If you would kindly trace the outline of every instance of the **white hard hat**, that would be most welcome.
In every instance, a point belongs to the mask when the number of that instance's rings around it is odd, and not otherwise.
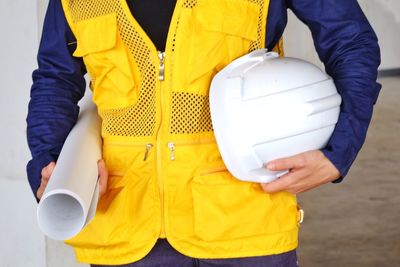
[[[310,150],[320,149],[325,147],[333,131],[339,115],[341,99],[331,78],[316,66],[308,62],[298,59],[286,57],[279,57],[277,53],[261,50],[257,50],[234,61],[218,73],[212,81],[210,92],[210,105],[212,122],[217,143],[224,162],[231,174],[242,181],[269,182],[275,179],[287,171],[273,172],[266,169],[264,165],[272,160],[293,155]]]

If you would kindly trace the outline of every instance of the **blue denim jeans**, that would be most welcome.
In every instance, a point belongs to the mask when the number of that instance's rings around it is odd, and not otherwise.
[[[201,259],[191,258],[184,255],[175,250],[167,241],[166,239],[159,239],[158,241],[149,254],[139,261],[130,264],[120,265],[111,265],[111,267],[187,267],[297,267],[297,258],[295,250],[280,254],[267,256],[248,257],[244,258],[220,259]],[[101,267],[106,265],[90,265],[93,267]]]

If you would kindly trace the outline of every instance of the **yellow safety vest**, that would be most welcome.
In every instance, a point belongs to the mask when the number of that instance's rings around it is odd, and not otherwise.
[[[169,29],[165,52],[159,52],[132,15],[125,0],[62,0],[64,12],[77,41],[76,57],[82,57],[90,75],[94,101],[98,107],[102,120],[103,154],[109,173],[108,190],[99,203],[95,218],[75,237],[65,242],[74,246],[78,261],[96,264],[126,264],[143,258],[152,248],[158,238],[166,238],[175,249],[188,256],[200,258],[222,258],[267,255],[285,252],[296,248],[298,231],[296,198],[292,195],[284,192],[270,195],[263,192],[259,184],[239,181],[226,170],[214,138],[209,111],[208,93],[211,79],[216,73],[233,60],[253,50],[264,47],[269,0],[178,0]]]

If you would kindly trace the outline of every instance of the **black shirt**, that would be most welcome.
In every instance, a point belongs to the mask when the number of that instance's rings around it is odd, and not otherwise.
[[[155,45],[157,49],[161,51],[165,51],[166,41],[169,28],[176,2],[176,0],[127,0],[128,5],[132,13],[135,18],[152,41]]]

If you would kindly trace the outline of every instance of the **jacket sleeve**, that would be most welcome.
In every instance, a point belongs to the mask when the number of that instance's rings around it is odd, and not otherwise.
[[[77,103],[83,96],[85,89],[85,82],[84,78],[85,70],[82,59],[72,57],[72,53],[76,45],[75,39],[67,23],[62,9],[60,0],[50,0],[45,19],[38,55],[38,68],[33,73],[33,84],[31,88],[30,99],[26,121],[27,121],[27,140],[33,158],[27,163],[27,174],[30,185],[35,196],[41,181],[41,172],[42,168],[52,161],[56,161],[66,138],[69,132],[76,122],[78,116],[79,110]]]
[[[377,76],[377,70],[380,63],[380,52],[376,36],[356,0],[287,0],[287,6],[292,9],[296,16],[308,26],[311,31],[315,47],[321,60],[325,65],[326,72],[333,78],[338,91],[342,98],[341,112],[334,132],[328,144],[322,151],[338,169],[343,177],[336,182],[342,180],[349,170],[364,142],[369,124],[372,116],[373,106],[376,102],[381,86],[376,82]]]

